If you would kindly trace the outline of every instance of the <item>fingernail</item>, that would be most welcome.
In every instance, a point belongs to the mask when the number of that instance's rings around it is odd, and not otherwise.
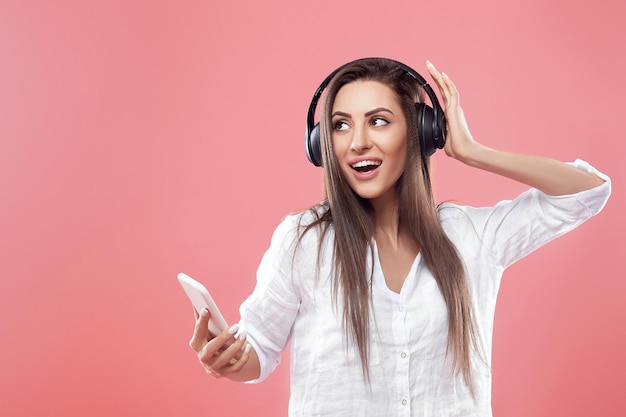
[[[235,338],[241,340],[241,341],[245,341],[247,337],[247,331],[244,329],[239,329],[239,330],[235,336]]]
[[[204,317],[206,317],[208,314],[208,310],[209,309],[205,308],[201,311],[201,316]]]
[[[251,345],[249,344],[248,343],[245,347],[244,352],[246,353],[250,352],[251,348]]]
[[[234,324],[229,328],[228,333],[232,335],[236,333],[239,329],[239,325],[238,324]]]

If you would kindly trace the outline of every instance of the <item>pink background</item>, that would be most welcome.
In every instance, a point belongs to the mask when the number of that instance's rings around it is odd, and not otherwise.
[[[625,6],[621,0],[567,1],[341,1],[35,1],[3,0],[0,7],[0,416],[62,415],[71,416],[285,415],[288,401],[288,359],[263,385],[251,386],[208,378],[187,345],[194,324],[191,308],[175,277],[182,270],[207,284],[230,322],[238,319],[238,305],[254,287],[255,270],[273,230],[286,213],[314,204],[321,196],[321,172],[306,161],[302,140],[307,106],[317,85],[333,68],[357,57],[380,55],[399,59],[425,74],[424,61],[428,58],[453,78],[461,92],[465,111],[475,137],[489,146],[571,160],[581,156],[614,178],[614,193],[603,214],[511,268],[505,276],[498,304],[494,342],[493,408],[496,416],[623,416],[626,409],[626,313],[624,187]],[[434,156],[436,196],[479,206],[515,196],[524,187],[462,166],[440,154]]]

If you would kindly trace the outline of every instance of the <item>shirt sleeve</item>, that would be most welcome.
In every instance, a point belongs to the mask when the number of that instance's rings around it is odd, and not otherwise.
[[[292,264],[297,238],[297,231],[298,227],[297,216],[291,216],[287,217],[276,229],[272,237],[270,246],[264,255],[257,271],[257,283],[253,292],[242,304],[240,308],[241,319],[240,324],[248,333],[248,341],[254,348],[258,356],[260,364],[260,377],[247,383],[257,383],[263,381],[276,367],[280,362],[280,357],[289,339],[292,326],[300,306],[300,296],[292,274]]]
[[[602,210],[611,194],[611,182],[608,176],[600,172],[582,160],[576,160],[572,165],[579,169],[594,173],[606,182],[597,187],[570,195],[550,196],[536,189],[530,189],[513,200],[503,201],[490,208],[464,208],[465,214],[483,248],[488,248],[495,262],[505,268],[552,240],[572,230]]]

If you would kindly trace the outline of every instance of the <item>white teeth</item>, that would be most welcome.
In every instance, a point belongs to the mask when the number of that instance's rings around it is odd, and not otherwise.
[[[364,161],[360,161],[352,165],[353,168],[359,168],[369,166],[377,166],[381,165],[382,162],[379,161],[363,160]]]

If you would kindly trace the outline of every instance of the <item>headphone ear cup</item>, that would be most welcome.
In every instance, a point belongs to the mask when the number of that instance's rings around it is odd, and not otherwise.
[[[420,143],[421,152],[423,156],[428,157],[435,153],[436,149],[435,142],[435,130],[433,109],[424,103],[415,103],[417,115],[417,130]]]
[[[305,148],[307,151],[307,156],[310,162],[316,166],[321,167],[322,165],[322,154],[321,149],[320,130],[320,126],[318,122],[310,132],[307,136],[307,145]]]

